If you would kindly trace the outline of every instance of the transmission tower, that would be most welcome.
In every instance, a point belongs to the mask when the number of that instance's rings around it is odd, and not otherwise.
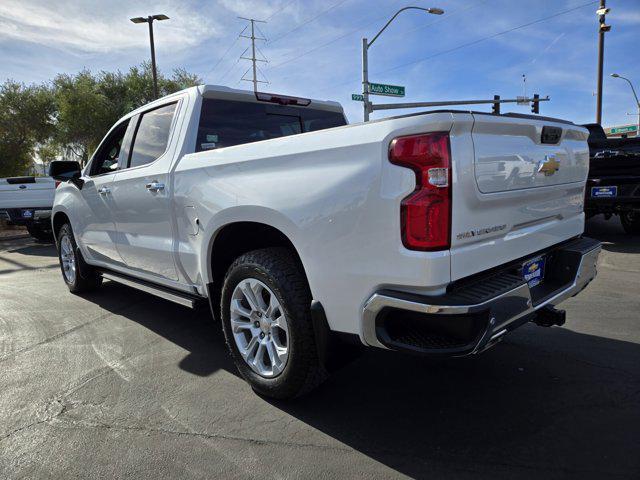
[[[252,64],[250,68],[245,71],[240,80],[251,82],[253,83],[254,92],[258,92],[258,84],[263,83],[267,84],[270,82],[263,80],[259,80],[258,75],[259,68],[257,64],[259,62],[269,63],[268,62],[262,53],[262,58],[258,58],[256,55],[256,51],[261,53],[259,48],[256,45],[256,40],[266,41],[266,38],[262,37],[256,37],[256,30],[259,30],[255,23],[266,23],[265,21],[253,19],[254,18],[237,17],[243,20],[250,22],[251,31],[251,35],[240,35],[240,37],[250,39],[251,41],[251,57],[244,56],[244,52],[240,58],[242,59],[251,61]],[[252,79],[244,78],[249,71],[252,70]],[[247,48],[245,52],[249,49]]]

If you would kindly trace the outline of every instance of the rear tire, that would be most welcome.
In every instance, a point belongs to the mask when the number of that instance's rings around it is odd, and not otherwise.
[[[75,294],[87,292],[94,290],[100,286],[102,282],[102,278],[94,268],[85,263],[75,241],[70,224],[64,224],[61,228],[58,234],[58,254],[63,278],[70,292]]]
[[[305,278],[289,250],[282,248],[268,248],[249,252],[237,258],[229,268],[224,281],[221,298],[221,319],[227,347],[240,373],[256,392],[265,396],[278,399],[287,399],[301,396],[319,385],[327,376],[324,368],[320,365],[311,317],[311,294]]]
[[[640,213],[633,211],[628,211],[620,214],[621,222],[624,229],[626,233],[632,235],[636,235],[640,234]]]

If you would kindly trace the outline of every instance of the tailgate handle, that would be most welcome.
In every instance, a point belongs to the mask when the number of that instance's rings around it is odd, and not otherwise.
[[[562,135],[562,128],[553,126],[543,126],[541,137],[541,143],[546,144],[558,144]]]

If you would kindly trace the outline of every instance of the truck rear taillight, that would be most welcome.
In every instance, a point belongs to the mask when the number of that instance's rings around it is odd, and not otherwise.
[[[451,209],[451,168],[449,134],[445,131],[425,134],[399,137],[391,141],[389,159],[391,163],[414,170],[416,177],[416,189],[401,202],[402,237],[405,247],[412,250],[432,251],[449,249],[450,243]]]

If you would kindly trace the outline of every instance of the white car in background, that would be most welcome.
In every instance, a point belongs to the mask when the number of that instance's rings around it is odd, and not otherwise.
[[[26,226],[30,235],[40,241],[46,241],[53,240],[51,224],[51,212],[56,188],[59,183],[50,177],[41,177],[26,176],[20,177],[0,178],[0,219],[6,220],[9,224]]]

